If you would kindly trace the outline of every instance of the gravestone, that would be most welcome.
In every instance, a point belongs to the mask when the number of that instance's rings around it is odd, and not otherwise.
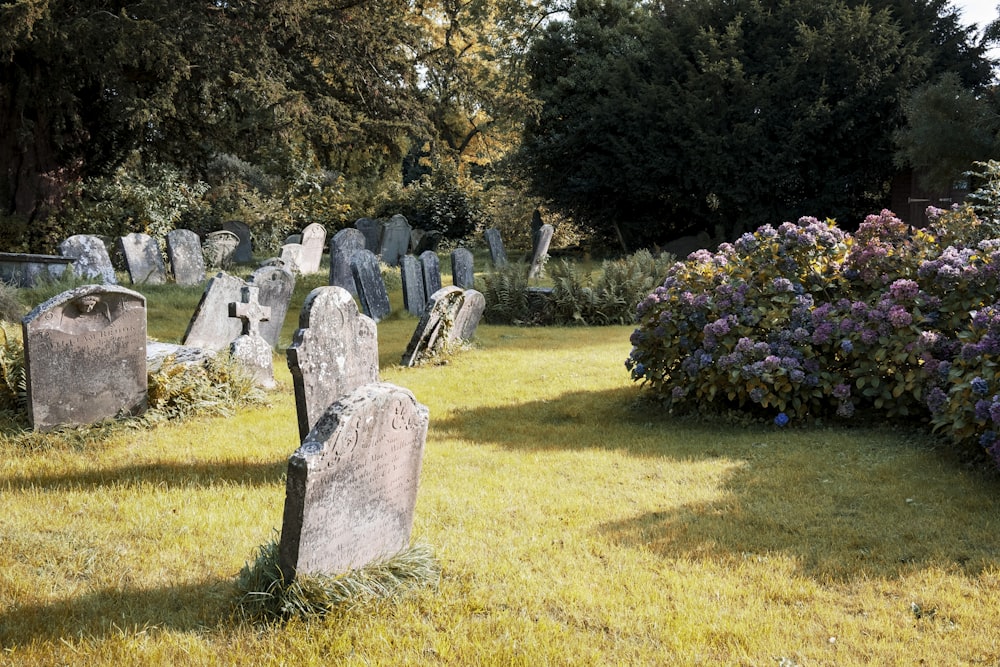
[[[402,357],[401,366],[410,367],[435,356],[444,350],[445,346],[452,340],[451,331],[457,315],[464,301],[464,292],[460,287],[448,286],[435,292],[428,301],[425,312],[418,324]]]
[[[541,274],[544,263],[548,255],[548,250],[554,231],[553,225],[545,224],[541,226],[538,235],[538,242],[535,248],[529,271],[529,278],[536,278]]]
[[[409,313],[419,316],[424,313],[427,300],[427,296],[425,292],[422,268],[420,262],[412,255],[403,255],[400,263],[404,306]]]
[[[464,294],[464,299],[462,304],[455,315],[453,324],[449,333],[449,342],[472,340],[485,311],[486,307],[486,301],[484,295],[475,289],[465,289]]]
[[[532,244],[532,256],[534,257],[537,253],[541,237],[541,230],[543,223],[540,211],[536,208],[533,212],[530,225]]]
[[[146,341],[146,357],[147,373],[157,372],[168,358],[172,359],[174,363],[189,366],[201,366],[213,356],[213,352],[200,348],[188,347],[176,344],[156,341]]]
[[[380,253],[383,230],[383,223],[378,220],[367,218],[360,218],[355,223],[354,227],[364,235],[364,248],[376,254]]]
[[[156,241],[148,235],[143,233],[131,233],[125,236],[120,237],[120,246],[126,262],[126,266],[132,284],[162,284],[166,282],[166,275],[165,266]]]
[[[220,230],[208,234],[203,244],[203,252],[208,266],[214,269],[228,269],[233,263],[239,242],[238,236],[230,231]]]
[[[358,250],[351,258],[350,265],[362,311],[376,322],[380,321],[390,314],[391,309],[385,283],[381,273],[379,261],[377,257],[368,250]]]
[[[279,565],[286,583],[298,575],[335,575],[399,553],[409,545],[429,417],[428,408],[418,403],[410,391],[387,383],[365,384],[331,406],[321,417],[296,452],[289,458],[281,535],[279,545]]]
[[[419,260],[424,284],[425,300],[429,300],[430,296],[439,290],[442,286],[440,267],[440,262],[437,254],[432,251],[425,251],[419,256]]]
[[[360,386],[378,381],[378,345],[376,324],[372,319],[360,313],[351,294],[340,287],[329,286],[313,289],[305,299],[299,319],[299,327],[286,353],[295,392],[300,442],[304,440],[324,412],[334,403]]]
[[[277,347],[296,282],[294,273],[284,268],[277,266],[265,266],[254,271],[248,279],[248,283],[259,288],[259,303],[270,309],[270,318],[259,325],[259,333],[273,349]]]
[[[474,257],[471,251],[466,248],[457,248],[451,252],[451,261],[452,281],[453,285],[466,289],[471,289],[474,285]]]
[[[492,264],[496,268],[502,268],[506,266],[508,261],[500,233],[498,229],[493,228],[485,230],[484,235],[489,251]]]
[[[78,277],[89,280],[96,278],[101,278],[104,284],[112,285],[117,284],[115,273],[107,248],[100,238],[90,235],[73,235],[64,240],[59,246],[60,254],[74,260],[74,274]]]
[[[283,262],[285,267],[294,272],[303,273],[302,266],[302,259],[303,245],[296,243],[287,243],[281,246],[279,259]]]
[[[239,278],[221,271],[209,280],[182,339],[182,345],[217,351],[227,349],[231,342],[243,332],[239,320],[228,317],[228,304],[241,300],[241,289],[245,283]]]
[[[124,414],[139,415],[147,408],[146,347],[146,299],[140,294],[118,286],[86,285],[59,294],[35,308],[22,321],[29,416],[34,430],[44,432],[60,425],[87,424]]]
[[[273,373],[272,347],[260,334],[260,323],[269,319],[271,310],[259,303],[259,288],[254,285],[244,285],[241,289],[241,300],[229,304],[229,316],[241,321],[242,334],[231,342],[230,351],[232,358],[239,363],[250,373],[257,385],[267,388],[273,388],[275,384]]]
[[[233,261],[240,263],[248,263],[252,262],[252,240],[251,231],[248,225],[242,221],[234,220],[223,223],[223,230],[233,233],[238,239],[238,243],[233,256]]]
[[[409,248],[411,227],[404,216],[396,214],[384,225],[380,250],[382,261],[389,266],[398,266],[400,258],[407,253]]]
[[[420,236],[419,240],[414,243],[411,247],[411,251],[418,256],[426,251],[432,251],[436,252],[438,246],[441,238],[440,232],[434,231],[427,231]]]
[[[301,244],[302,240],[302,233],[292,234],[286,237],[284,244]]]
[[[195,232],[185,229],[176,229],[169,232],[166,236],[166,248],[175,282],[181,285],[198,285],[204,282],[206,275],[206,269],[204,257],[199,237]]]
[[[357,288],[351,269],[351,259],[356,252],[366,249],[366,240],[364,234],[357,229],[347,228],[338,231],[330,240],[330,264],[329,285],[337,286],[347,290],[354,296],[358,296]]]
[[[302,232],[300,265],[302,274],[310,274],[319,272],[324,248],[326,243],[326,231],[322,224],[312,223],[304,228]]]

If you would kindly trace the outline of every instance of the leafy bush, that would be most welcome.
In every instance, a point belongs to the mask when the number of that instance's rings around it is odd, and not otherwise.
[[[430,174],[425,174],[417,180],[389,195],[377,211],[377,215],[387,216],[399,213],[406,217],[412,227],[439,234],[442,239],[458,240],[467,237],[476,229],[486,224],[486,215],[480,200],[480,187],[474,180],[461,176],[449,161],[438,162]]]
[[[234,408],[263,401],[263,395],[250,374],[225,351],[199,364],[183,364],[168,356],[159,368],[148,374],[148,410],[144,417],[145,421],[152,423],[183,418],[195,414],[229,415]]]
[[[16,323],[20,321],[25,313],[25,309],[18,297],[18,289],[0,281],[0,321]]]
[[[513,262],[503,267],[494,267],[485,277],[485,285],[483,292],[486,303],[484,314],[485,321],[494,324],[526,324],[531,319],[527,292],[528,287],[527,268],[524,264]]]
[[[20,327],[5,321],[0,321],[0,335],[2,339],[0,343],[0,410],[16,413],[26,413],[27,401],[26,394],[27,390],[26,381],[24,351]]]

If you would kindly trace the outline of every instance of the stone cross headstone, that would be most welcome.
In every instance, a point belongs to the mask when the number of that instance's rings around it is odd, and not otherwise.
[[[29,415],[34,431],[46,431],[58,426],[88,424],[122,414],[139,415],[147,408],[146,345],[146,301],[143,295],[121,287],[106,285],[86,285],[59,294],[35,308],[22,321]]]
[[[402,357],[401,366],[410,367],[439,354],[452,339],[451,330],[464,301],[464,292],[460,287],[446,286],[434,293],[427,303],[425,313],[421,318]]]
[[[239,321],[228,316],[228,304],[241,300],[241,289],[245,283],[240,278],[220,272],[208,281],[201,298],[190,321],[182,341],[183,345],[217,351],[227,349],[232,341],[242,333],[242,327]]]
[[[272,347],[260,334],[260,323],[270,318],[270,308],[260,305],[258,298],[259,288],[253,285],[244,285],[241,289],[241,300],[229,304],[229,316],[242,321],[242,334],[230,343],[230,352],[233,358],[249,371],[257,384],[266,388],[274,388]]]
[[[287,243],[281,246],[279,259],[283,262],[285,266],[294,272],[303,273],[302,266],[302,259],[303,245],[296,243]]]
[[[265,266],[253,271],[247,282],[259,289],[259,302],[270,309],[270,316],[268,320],[261,323],[259,329],[260,334],[273,349],[277,347],[295,286],[296,279],[294,273],[284,268],[277,266]]]
[[[226,269],[231,266],[235,258],[236,250],[239,244],[239,236],[229,231],[222,230],[208,233],[203,244],[203,250],[208,266],[214,269]]]
[[[351,228],[346,228],[339,231],[330,239],[330,265],[329,284],[346,289],[354,296],[358,296],[357,288],[351,269],[351,259],[356,252],[366,249],[366,240],[364,235],[361,231]]]
[[[378,258],[368,250],[360,250],[353,255],[350,261],[350,265],[362,311],[376,322],[381,321],[391,313],[391,308],[385,283],[382,275]]]
[[[312,223],[303,229],[301,243],[302,247],[300,265],[302,274],[310,274],[319,272],[323,253],[326,243],[326,229],[320,223]]]
[[[59,246],[60,255],[74,259],[73,273],[78,277],[88,279],[101,278],[104,284],[112,285],[117,284],[115,273],[107,248],[101,239],[92,235],[73,235],[64,240]]]
[[[538,238],[538,242],[535,248],[529,271],[529,278],[536,278],[541,274],[544,263],[548,255],[548,250],[554,231],[553,225],[545,224],[540,227]]]
[[[295,392],[300,441],[304,441],[320,417],[332,404],[360,386],[378,381],[378,345],[376,324],[372,319],[360,313],[352,295],[340,287],[329,286],[313,289],[304,302],[299,320],[299,328],[286,352]]]
[[[175,282],[181,285],[201,285],[206,279],[206,265],[199,237],[195,232],[185,229],[176,229],[169,232],[166,236],[166,248]]]
[[[504,268],[507,264],[507,257],[500,233],[498,229],[493,228],[485,230],[484,235],[489,251],[492,264],[496,268]]]
[[[364,248],[376,254],[380,253],[383,230],[383,223],[378,220],[367,218],[360,218],[355,223],[354,227],[363,234],[364,240]]]
[[[466,289],[471,289],[474,285],[474,257],[471,251],[466,248],[457,248],[451,252],[451,261],[452,281],[453,285]]]
[[[408,313],[419,316],[424,313],[427,297],[425,292],[422,266],[415,256],[409,254],[402,256],[400,263],[404,306]]]
[[[389,266],[398,266],[400,258],[407,253],[409,248],[411,227],[404,216],[396,213],[384,224],[380,253],[383,262]]]
[[[486,301],[484,295],[475,289],[465,289],[464,294],[464,299],[462,304],[455,315],[453,324],[449,334],[449,342],[464,341],[471,341],[475,335],[476,331],[486,309]]]
[[[132,284],[162,284],[166,282],[166,275],[165,266],[156,241],[148,235],[143,233],[131,233],[120,238],[121,249],[125,258],[127,270]]]
[[[425,300],[429,300],[431,295],[438,291],[442,286],[440,267],[440,261],[436,253],[432,251],[426,251],[420,254],[419,259],[424,282]]]
[[[228,231],[236,235],[238,239],[238,243],[233,256],[233,261],[240,263],[249,263],[253,261],[252,252],[252,237],[250,228],[246,223],[237,220],[234,220],[223,223],[223,230]]]
[[[279,549],[279,566],[286,581],[291,582],[297,575],[336,575],[397,554],[409,545],[429,417],[428,410],[406,389],[385,383],[363,385],[327,409],[289,461],[286,479],[286,493]]]

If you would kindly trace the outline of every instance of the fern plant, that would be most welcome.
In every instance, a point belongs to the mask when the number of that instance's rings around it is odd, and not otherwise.
[[[5,321],[0,321],[0,335],[2,339],[0,343],[0,397],[0,408],[19,413],[26,412],[27,400],[27,394],[24,349],[20,328]]]
[[[484,312],[484,320],[492,324],[525,324],[531,319],[527,293],[528,283],[526,267],[521,263],[510,263],[503,267],[495,268],[485,276],[485,287],[483,291],[486,302],[486,308]]]

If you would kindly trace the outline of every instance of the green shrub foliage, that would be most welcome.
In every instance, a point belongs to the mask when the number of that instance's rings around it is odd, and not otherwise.
[[[1000,463],[1000,375],[995,368],[1000,355],[1000,240],[982,240],[983,226],[969,207],[952,211],[931,210],[933,224],[926,230],[911,229],[888,211],[868,217],[853,236],[831,222],[808,218],[774,228],[768,224],[713,252],[699,251],[670,267],[666,280],[639,304],[627,370],[672,409],[739,409],[773,417],[780,426],[792,420],[835,416],[849,420],[860,410],[874,416],[924,420],[959,443],[980,443]]]

